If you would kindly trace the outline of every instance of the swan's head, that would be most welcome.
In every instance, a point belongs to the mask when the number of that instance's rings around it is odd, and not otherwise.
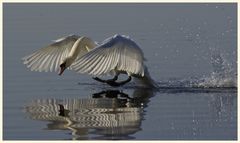
[[[72,64],[73,60],[71,57],[69,57],[65,58],[61,63],[60,66],[60,70],[58,74],[61,75],[62,75],[62,74],[65,70],[66,69]]]

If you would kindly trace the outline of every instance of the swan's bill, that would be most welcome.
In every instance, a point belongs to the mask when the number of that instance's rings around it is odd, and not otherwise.
[[[66,63],[62,63],[60,66],[60,70],[58,74],[61,75],[62,75],[63,71],[64,72],[66,68]]]

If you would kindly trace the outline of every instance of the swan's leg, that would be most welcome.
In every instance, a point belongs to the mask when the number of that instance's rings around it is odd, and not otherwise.
[[[119,74],[118,74],[116,75],[115,75],[113,79],[109,79],[115,81],[119,78],[118,77]]]
[[[119,78],[118,77],[119,74],[118,74],[116,75],[115,75],[113,79],[105,80],[103,80],[97,77],[94,77],[93,79],[100,82],[107,83],[108,85],[116,87],[117,86],[121,86],[131,81],[132,77],[131,79],[131,76],[128,76],[128,79],[124,81],[118,82],[115,81]]]
[[[124,85],[125,84],[131,81],[132,78],[130,77],[132,76],[128,76],[128,79],[124,81],[118,82],[119,85],[118,86]],[[117,82],[116,81],[116,83],[117,83]]]
[[[118,79],[118,75],[120,74],[116,74],[113,79],[105,80],[101,79],[97,77],[93,77],[94,80],[105,83],[109,82],[113,82],[117,80]]]
[[[121,86],[131,81],[132,77],[131,79],[131,76],[128,76],[128,79],[124,81],[118,82],[110,80],[108,80],[105,82],[111,86],[116,86],[114,87],[119,86]]]
[[[93,77],[94,80],[105,83],[106,81],[107,80],[103,80],[97,77]]]

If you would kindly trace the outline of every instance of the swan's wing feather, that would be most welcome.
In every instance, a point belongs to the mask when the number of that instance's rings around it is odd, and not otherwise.
[[[76,35],[69,35],[69,36],[61,38],[57,40],[53,43],[43,48],[42,48],[35,52],[29,55],[22,58],[24,64],[33,71],[40,71],[38,72],[45,71],[45,72],[52,71],[50,72],[59,70],[58,69],[58,67],[62,59],[67,56],[71,49],[73,45],[77,40],[80,37]]]
[[[72,69],[79,73],[86,73],[97,76],[101,75],[106,74],[113,70],[124,71],[130,74],[137,74],[143,76],[144,74],[143,58],[143,53],[139,47],[135,42],[128,38],[124,36],[117,35],[113,37],[106,40],[100,45],[80,58],[72,65]]]

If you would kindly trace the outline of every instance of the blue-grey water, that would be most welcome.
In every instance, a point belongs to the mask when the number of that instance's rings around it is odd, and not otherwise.
[[[78,3],[66,4],[27,4],[3,3],[3,140],[103,140],[107,139],[142,140],[237,140],[237,134],[237,3],[212,3],[178,4],[174,3],[134,4],[84,4]],[[147,60],[146,64],[152,77],[158,83],[159,89],[155,91],[137,86],[132,82],[117,89],[94,81],[91,76],[78,74],[72,71],[66,71],[63,76],[58,76],[57,73],[31,72],[22,62],[21,58],[49,44],[54,40],[70,34],[76,34],[90,37],[94,40],[100,42],[115,34],[122,34],[130,36],[142,49]],[[60,105],[64,107],[64,112],[60,112]]]

